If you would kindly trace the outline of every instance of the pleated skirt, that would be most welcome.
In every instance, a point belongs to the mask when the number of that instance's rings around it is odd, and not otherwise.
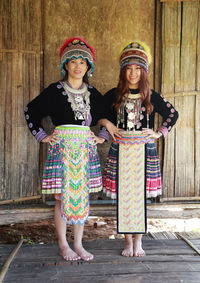
[[[154,198],[162,194],[162,183],[160,165],[156,147],[154,141],[152,140],[145,144],[145,180],[146,198]],[[119,150],[120,144],[114,141],[111,145],[106,161],[104,172],[103,181],[103,190],[106,195],[112,199],[116,199],[118,180],[118,170],[119,154]]]

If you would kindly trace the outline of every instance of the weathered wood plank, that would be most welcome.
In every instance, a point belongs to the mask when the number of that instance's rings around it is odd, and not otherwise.
[[[183,241],[178,239],[174,240],[163,239],[161,240],[155,239],[157,240],[149,240],[145,239],[143,242],[144,248],[148,250],[153,255],[157,254],[161,254],[160,249],[164,250],[167,249],[166,253],[168,254],[172,253],[172,255],[177,253],[174,252],[177,246],[178,254],[183,256],[186,252],[191,255],[196,253]],[[46,244],[44,245],[36,244],[34,245],[24,245],[23,248],[18,255],[18,258],[23,258],[30,253],[34,254],[33,255],[30,260],[37,258],[40,254],[44,256],[57,255],[57,248],[58,248],[57,244]],[[84,248],[92,250],[99,250],[99,252],[103,254],[103,251],[111,250],[119,252],[124,246],[124,240],[119,240],[99,239],[95,241],[90,241],[84,242]],[[119,257],[122,259],[125,257]],[[156,248],[153,246],[156,245]],[[165,252],[162,254],[165,255]]]
[[[27,156],[25,160],[26,164],[25,163],[27,170],[28,168],[28,182],[23,182],[25,187],[25,195],[23,196],[28,196],[35,195],[39,194],[38,190],[39,182],[39,145],[38,143],[31,134],[28,129],[27,126],[24,120],[24,130],[27,134],[27,139],[26,148],[25,150],[27,154]],[[40,90],[40,67],[41,69],[40,62],[40,55],[29,55],[31,54],[27,55],[26,64],[28,64],[28,74],[30,74],[28,78],[28,81],[24,82],[28,85],[28,93],[24,93],[25,97],[28,94],[29,101],[39,94]],[[29,83],[30,79],[34,81],[33,82],[34,87]],[[23,142],[22,138],[20,142]],[[25,109],[25,104],[24,107]]]
[[[162,88],[161,86],[162,93],[165,97],[165,93],[174,93],[175,73],[175,67],[174,63],[175,59],[174,45],[176,45],[175,39],[177,36],[177,27],[178,23],[177,10],[180,4],[174,3],[163,3],[162,8]],[[175,174],[174,170],[175,160],[174,161],[175,150],[174,137],[175,139],[174,128],[167,137],[164,142],[164,147],[163,170],[163,197],[170,197],[174,196],[174,188]],[[174,105],[175,102],[173,98],[170,98],[169,101]]]
[[[182,6],[182,17],[180,35],[181,33],[180,52],[180,62],[179,66],[180,78],[180,89],[178,86],[176,90],[181,90],[188,91],[195,90],[196,82],[196,56],[197,44],[196,40],[197,38],[198,16],[199,2],[184,2]]]
[[[174,47],[175,61],[174,59],[175,75],[174,88],[175,92],[178,92],[181,88],[181,73],[180,69],[181,63],[181,50],[182,32],[181,34],[182,26],[182,5],[181,3],[177,3],[177,9],[176,7],[177,13],[177,24],[175,30],[176,28],[176,34],[174,40],[175,42]]]
[[[3,1],[1,1],[0,4],[0,25],[2,28],[3,24]],[[3,32],[1,27],[0,32],[0,49],[2,49],[2,32]],[[2,55],[0,52],[0,62],[2,59]]]
[[[153,86],[152,86],[156,91],[161,92],[161,57],[162,49],[160,37],[161,33],[161,29],[162,27],[160,23],[161,15],[161,4],[159,0],[155,1],[155,17],[156,17],[155,21],[155,25],[154,52],[155,56],[154,57],[155,66],[154,67],[154,75]],[[158,153],[161,169],[162,171],[163,163],[163,140],[159,139],[157,140],[156,141],[156,145]],[[154,129],[157,130],[160,125],[162,121],[160,116],[157,114],[155,117],[155,124]]]
[[[200,90],[200,19],[199,21],[200,17],[200,7],[198,10],[198,26],[197,31],[198,29],[197,36],[197,55],[196,53],[197,63],[196,78],[196,89],[199,90]]]
[[[195,247],[200,250],[200,240],[192,239],[190,239],[190,240]]]
[[[165,3],[163,4],[162,15],[162,66],[162,84],[161,91],[163,95],[166,92],[174,92],[175,69],[174,62],[175,58],[174,49],[174,39],[176,38],[177,16],[177,3]]]
[[[23,244],[24,243],[24,239],[21,239],[16,246],[9,255],[1,270],[0,277],[0,282],[2,282],[9,268],[17,253]]]
[[[67,273],[69,277],[73,278],[74,276],[78,277],[82,277],[83,273],[87,273],[87,276],[99,276],[103,274],[105,277],[109,275],[118,275],[120,276],[126,274],[137,274],[158,273],[160,274],[165,273],[170,270],[170,272],[184,272],[182,273],[189,272],[194,272],[193,266],[195,267],[195,271],[200,271],[197,263],[181,263],[174,264],[174,262],[160,262],[162,263],[157,262],[149,263],[151,262],[145,263],[141,262],[130,262],[124,263],[110,263],[106,262],[106,264],[102,262],[102,264],[94,264],[96,263],[73,265],[70,266],[66,264],[65,266],[59,265],[40,267],[38,265],[34,266],[26,266],[27,270],[22,278],[28,278],[35,273],[39,273],[34,277],[40,279],[40,272],[37,272],[38,268],[45,276],[45,273],[49,273],[55,271],[63,272],[65,274]],[[9,275],[9,279],[13,278],[23,272],[24,272],[24,266],[22,265],[20,266],[14,266],[15,270],[12,271],[12,277]]]
[[[12,161],[10,165],[11,169],[11,195],[15,198],[18,196],[22,196],[20,192],[20,183],[19,166],[23,160],[20,156],[23,151],[24,147],[20,146],[23,142],[23,134],[21,137],[18,128],[19,124],[22,119],[23,111],[22,112],[23,106],[23,99],[22,90],[20,94],[20,89],[22,89],[22,54],[17,53],[13,53],[11,62],[12,66],[12,94],[11,92],[12,99],[12,103],[11,108],[12,106],[11,122],[12,128],[11,143],[11,147]],[[15,38],[12,39],[15,40]]]
[[[152,206],[147,205],[147,217],[149,222],[152,219],[162,219],[165,223],[165,219],[178,219],[179,223],[183,230],[190,222],[191,224],[193,220],[197,222],[196,218],[200,213],[200,209],[198,205],[176,205],[175,207],[171,207],[163,204],[162,205]],[[42,207],[7,209],[0,209],[0,225],[6,225],[15,223],[22,223],[38,221],[46,219],[52,219],[54,215],[54,207]],[[106,216],[104,215],[116,217],[116,210],[117,210],[116,206],[107,206],[107,208],[95,206],[91,205],[90,210],[90,216]],[[32,197],[30,197],[30,200],[35,198],[37,200],[38,196]],[[22,201],[25,199],[21,198],[20,201]],[[198,227],[198,224],[195,225]]]
[[[175,193],[174,195],[178,197],[183,196],[188,196],[190,197],[195,196],[194,177],[195,166],[194,159],[195,146],[194,133],[194,113],[190,110],[195,108],[195,101],[194,97],[186,97],[182,98],[176,98],[176,107],[179,111],[179,119],[177,123],[176,130],[176,139],[175,166],[176,170],[175,181]],[[190,107],[187,106],[190,105]]]
[[[11,180],[12,170],[10,165],[12,164],[11,146],[12,144],[12,114],[11,116],[12,110],[12,75],[11,77],[12,71],[12,55],[8,53],[9,54],[3,54],[4,68],[4,75],[5,73],[3,87],[6,87],[3,90],[6,95],[5,103],[4,107],[5,107],[5,137],[4,141],[5,147],[4,146],[5,155],[4,164],[5,168],[4,183],[4,193],[3,197],[6,198],[10,198],[11,196]]]
[[[5,167],[5,132],[4,127],[0,127],[0,168],[0,199],[2,199],[4,194],[4,185]],[[2,88],[2,91],[0,91],[0,110],[1,108],[0,115],[0,120],[2,124],[5,124],[5,111],[6,113],[5,104],[6,95],[5,91],[4,92]],[[2,84],[4,83],[3,76],[5,75],[3,71],[3,55],[2,58],[0,58],[0,80]],[[0,53],[0,57],[1,56],[2,53]],[[5,90],[5,88],[3,89]]]
[[[160,92],[161,91],[160,86],[161,88],[161,59],[162,49],[161,40],[160,36],[162,31],[162,26],[160,23],[161,16],[162,12],[161,8],[161,4],[159,0],[157,0],[155,4],[155,18],[156,16],[155,23],[155,35],[154,42],[155,40],[154,47],[154,53],[155,55],[154,60],[155,64],[154,68],[155,72],[154,75],[154,79],[152,87],[158,91]]]
[[[200,114],[200,95],[197,95],[195,101],[195,119],[194,124],[195,122],[195,127],[194,131],[195,131],[194,135],[195,141],[195,151],[194,155],[195,163],[195,173],[194,171],[195,177],[194,185],[195,189],[195,195],[198,196],[200,195],[200,158],[200,124],[199,120]]]
[[[43,278],[41,279],[40,283],[46,283],[48,279],[49,280],[56,282],[55,280],[59,280],[60,283],[68,283],[66,282],[75,283],[79,282],[84,283],[89,283],[87,282],[95,283],[106,282],[123,283],[121,282],[128,283],[139,282],[146,283],[153,282],[158,283],[162,282],[165,283],[169,283],[167,282],[173,283],[180,282],[181,279],[183,282],[198,283],[200,279],[199,275],[195,273],[193,274],[189,273],[189,274],[185,273],[183,274],[179,272],[180,273],[171,273],[169,277],[167,272],[159,276],[159,274],[158,273],[146,274],[142,274],[120,275],[112,275],[104,276],[106,275],[96,276],[83,276],[79,277],[77,276],[73,276],[73,278],[68,278],[66,274],[61,273],[60,270],[56,271],[57,273],[51,276],[48,274]],[[35,276],[32,277],[23,279],[19,280],[20,279],[15,279],[15,282],[27,283],[27,280],[32,283],[37,283],[39,279],[35,279]],[[9,277],[4,283],[13,282],[13,277],[10,282]]]
[[[77,262],[67,262],[57,255],[57,244],[37,245],[30,246],[26,245],[22,246],[11,265],[6,275],[4,282],[19,282],[18,279],[22,282],[43,282],[47,281],[66,282],[144,282],[178,282],[181,280],[184,282],[199,282],[200,278],[200,257],[194,255],[190,248],[182,240],[166,240],[158,241],[144,240],[144,247],[147,252],[147,256],[140,258],[130,257],[128,258],[120,256],[121,248],[125,242],[121,240],[97,240],[99,241],[85,242],[84,247],[94,253],[95,257],[91,263],[81,261]],[[2,259],[0,256],[0,264],[4,263],[6,254],[8,255],[8,250],[11,251],[11,246],[4,245],[0,247],[0,252],[4,255]]]
[[[196,96],[200,95],[199,91],[185,91],[183,92],[170,93],[166,93],[164,94],[165,98],[168,98],[166,99],[171,98],[181,97],[188,96]]]
[[[41,41],[42,35],[40,31],[41,17],[41,0],[18,0],[14,1],[10,0],[2,0],[1,5],[4,17],[3,18],[3,25],[4,29],[2,31],[2,48],[9,49],[30,50],[30,51],[34,50],[41,51]]]

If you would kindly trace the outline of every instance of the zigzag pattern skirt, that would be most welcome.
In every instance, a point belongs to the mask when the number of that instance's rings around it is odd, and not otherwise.
[[[92,140],[90,127],[71,125],[57,127],[58,133],[58,142],[50,147],[44,169],[42,184],[42,194],[61,194],[61,215],[67,224],[84,224],[89,215],[89,192],[99,192],[102,188],[102,180],[100,164],[96,146]]]

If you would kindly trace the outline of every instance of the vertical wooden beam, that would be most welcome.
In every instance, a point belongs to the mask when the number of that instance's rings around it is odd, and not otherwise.
[[[175,56],[174,51],[174,40],[176,37],[177,15],[177,3],[173,3],[169,4],[163,3],[162,6],[162,84],[161,88],[163,96],[168,92],[173,93],[174,91],[175,70],[174,65]],[[165,139],[164,144],[164,150],[163,173],[163,197],[174,197],[174,191],[175,169],[174,171],[175,161],[174,159],[175,155],[174,132],[174,128],[170,133]],[[172,104],[175,102],[173,98],[169,99]]]
[[[154,84],[153,88],[158,92],[160,93],[161,91],[161,78],[162,72],[161,66],[162,68],[161,61],[162,40],[161,32],[162,34],[162,25],[161,27],[162,19],[162,15],[161,4],[159,0],[155,0],[155,14],[154,35],[154,42],[155,40],[154,47]],[[157,145],[157,148],[160,162],[161,170],[163,167],[163,141],[164,140],[160,139],[156,141]],[[155,121],[155,130],[157,129],[162,122],[161,116],[157,115],[156,114]]]
[[[195,163],[195,179],[194,183],[195,191],[195,196],[200,196],[200,124],[199,120],[200,114],[200,95],[198,95],[196,96],[195,107],[195,144],[195,151],[194,155]]]
[[[195,195],[199,196],[200,194],[200,123],[199,119],[200,115],[200,96],[199,94],[196,98],[196,102],[195,103],[196,107],[195,116]],[[197,36],[196,42],[197,40],[196,59],[196,67],[197,65],[196,74],[196,90],[200,90],[200,6],[199,4],[198,11],[198,16],[197,23],[198,21]]]

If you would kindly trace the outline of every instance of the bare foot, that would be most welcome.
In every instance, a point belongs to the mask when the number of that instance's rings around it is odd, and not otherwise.
[[[59,253],[63,258],[64,259],[67,261],[75,261],[81,258],[80,257],[77,253],[76,253],[69,247],[62,247],[64,248],[59,248]]]
[[[94,256],[94,255],[88,252],[81,246],[82,247],[76,247],[76,248],[74,247],[75,252],[79,255],[82,260],[87,261],[93,260]]]
[[[142,257],[146,255],[144,249],[143,251],[141,242],[134,241],[134,256],[137,257]]]
[[[133,255],[133,246],[131,243],[130,245],[126,245],[123,251],[122,252],[122,256],[127,257],[132,257]]]

